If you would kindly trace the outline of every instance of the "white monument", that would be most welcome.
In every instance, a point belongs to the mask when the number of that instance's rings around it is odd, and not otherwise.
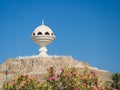
[[[40,46],[39,53],[39,55],[37,56],[43,57],[47,57],[48,56],[47,53],[47,48],[46,48],[48,44],[50,44],[55,38],[55,36],[53,32],[48,26],[44,25],[44,21],[42,21],[42,25],[38,26],[33,32],[31,36],[31,38],[33,41],[34,42]]]

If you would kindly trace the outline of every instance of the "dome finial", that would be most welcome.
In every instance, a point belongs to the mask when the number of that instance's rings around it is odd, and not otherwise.
[[[44,20],[42,18],[42,25],[44,25]]]

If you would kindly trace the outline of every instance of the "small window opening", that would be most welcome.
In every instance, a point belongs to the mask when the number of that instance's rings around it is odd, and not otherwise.
[[[46,32],[45,35],[50,35],[49,32]]]
[[[35,36],[35,33],[33,33],[33,36]]]
[[[53,32],[51,35],[53,36]]]
[[[39,31],[37,35],[42,35],[41,31],[40,33]]]

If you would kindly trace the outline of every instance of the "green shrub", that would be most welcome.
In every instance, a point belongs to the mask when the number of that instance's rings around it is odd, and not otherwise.
[[[48,73],[49,71],[48,75],[47,82],[52,88],[52,90],[93,90],[91,89],[95,90],[94,89],[96,90],[100,88],[101,88],[101,90],[103,89],[103,87],[99,85],[98,84],[98,79],[97,74],[93,71],[87,69],[83,72],[76,68],[66,68],[68,67],[64,68],[61,68],[60,72],[59,74],[55,74],[55,71],[53,67],[50,67],[50,69],[48,69]]]
[[[3,86],[4,90],[114,90],[113,88],[109,87],[105,87],[102,85],[101,84],[98,79],[97,73],[95,71],[87,69],[87,67],[85,70],[81,70],[73,67],[74,68],[67,68],[69,67],[61,68],[57,73],[54,69],[54,67],[49,67],[51,68],[47,69],[48,72],[44,80],[42,81],[38,81],[37,78],[34,78],[27,75],[23,75],[19,76],[16,78],[8,82],[3,84]]]

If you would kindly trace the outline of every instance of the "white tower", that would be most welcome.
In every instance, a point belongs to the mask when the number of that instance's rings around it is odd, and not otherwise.
[[[39,55],[40,57],[44,57],[49,56],[47,54],[47,50],[46,46],[52,42],[55,38],[55,36],[53,32],[52,31],[48,26],[44,25],[44,21],[42,21],[42,25],[38,26],[33,32],[31,36],[31,38],[33,41],[34,42],[40,46],[41,48],[39,50]]]

